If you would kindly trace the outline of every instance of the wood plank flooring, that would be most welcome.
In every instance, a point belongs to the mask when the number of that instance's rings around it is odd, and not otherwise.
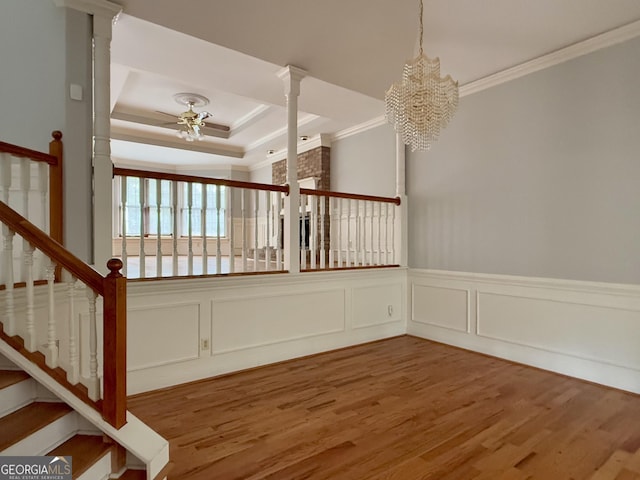
[[[170,454],[174,466],[169,479],[212,480],[242,479],[377,480],[526,480],[640,480],[640,396],[627,393],[408,336],[404,336],[136,396],[129,400],[129,409],[170,441]]]

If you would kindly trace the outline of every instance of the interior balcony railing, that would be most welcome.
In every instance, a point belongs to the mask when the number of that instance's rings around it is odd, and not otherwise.
[[[300,189],[300,210],[301,222],[300,263],[302,271],[314,271],[320,269],[367,268],[398,265],[396,244],[397,208],[400,204],[400,198],[392,198],[306,189]]]
[[[114,168],[113,255],[122,259],[127,278],[152,278],[285,272],[284,230],[289,219],[285,217],[284,200],[290,190],[288,186],[275,185],[120,168]],[[306,189],[300,189],[298,217],[301,238],[297,247],[302,272],[333,269],[374,268],[398,265],[399,198],[380,197]]]
[[[114,168],[114,227],[113,254],[123,260],[125,275],[129,278],[148,278],[280,272],[285,270],[282,244],[283,228],[280,206],[289,187],[283,186],[119,168]]]

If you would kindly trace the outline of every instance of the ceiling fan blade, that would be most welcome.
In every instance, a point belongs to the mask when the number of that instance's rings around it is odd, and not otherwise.
[[[160,111],[155,111],[155,113],[159,113],[173,118],[177,118],[178,116],[179,115],[171,114],[166,112]]]

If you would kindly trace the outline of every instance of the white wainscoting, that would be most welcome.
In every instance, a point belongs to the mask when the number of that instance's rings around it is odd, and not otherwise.
[[[406,333],[406,268],[390,269],[267,275],[224,278],[164,280],[160,282],[128,282],[128,393],[132,394],[348,346],[399,335]]]
[[[408,286],[410,294],[410,317],[407,328],[409,334],[461,347],[633,392],[640,393],[640,286],[621,285],[576,281],[410,269],[408,276]]]

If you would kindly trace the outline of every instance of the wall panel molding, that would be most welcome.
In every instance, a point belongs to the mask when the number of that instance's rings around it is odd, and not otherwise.
[[[134,322],[139,321],[135,316],[161,317],[155,321],[168,325],[164,328],[178,345],[190,345],[195,348],[187,361],[174,354],[174,360],[163,364],[139,361],[128,374],[128,392],[133,394],[272,363],[399,335],[406,334],[406,268],[373,271],[324,272],[240,277],[129,283],[128,306]],[[133,344],[147,341],[149,358],[161,345],[163,340],[152,335],[151,330],[134,329],[128,340]],[[196,304],[200,313],[190,312],[173,316],[162,304]],[[390,318],[386,313],[387,305],[393,305],[393,314]]]
[[[637,340],[640,336],[640,286],[469,273],[411,269],[408,274],[408,284],[412,293],[410,318],[407,329],[410,334],[622,389],[640,393],[640,351],[637,347]],[[451,323],[456,307],[448,291],[467,290],[473,300],[469,305],[472,324],[469,333],[447,327]],[[417,293],[429,292],[432,297],[426,302],[417,300]],[[430,318],[444,315],[451,317],[435,322]],[[462,299],[456,299],[458,311],[462,303]]]
[[[471,328],[470,289],[445,287],[412,283],[411,288],[412,293],[411,304],[411,318],[413,322],[469,333]],[[428,310],[430,315],[424,316],[420,314]],[[431,303],[427,306],[423,306],[422,302]],[[435,302],[437,306],[433,307]]]

